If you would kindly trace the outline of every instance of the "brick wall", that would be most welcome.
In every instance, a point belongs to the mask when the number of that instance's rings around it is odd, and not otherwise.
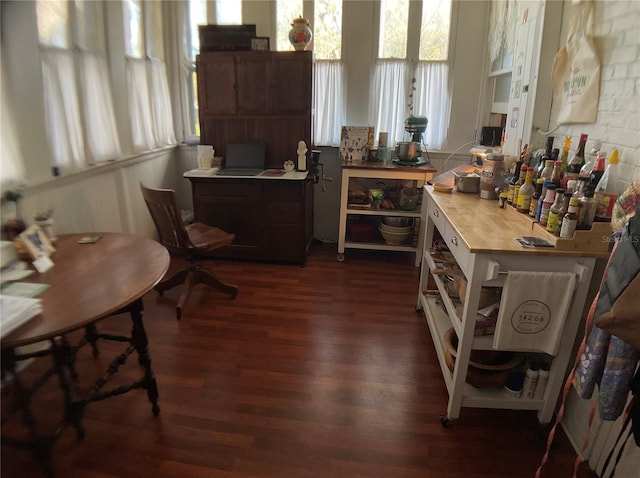
[[[597,121],[595,124],[567,125],[558,128],[553,134],[556,138],[556,144],[561,144],[561,138],[567,135],[572,136],[572,148],[576,147],[580,133],[587,133],[590,140],[602,140],[602,150],[609,153],[616,147],[620,152],[620,161],[613,183],[616,192],[621,194],[634,179],[640,178],[640,3],[636,0],[593,0],[593,26],[594,44],[600,59],[601,69],[601,87]],[[562,24],[561,41],[562,46],[566,40],[568,29],[568,21],[571,2],[565,1]],[[558,114],[557,104],[552,107],[550,124],[553,126]],[[591,149],[592,142],[588,141],[587,150]]]

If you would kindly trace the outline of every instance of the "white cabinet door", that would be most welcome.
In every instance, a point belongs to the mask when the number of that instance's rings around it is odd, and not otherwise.
[[[518,140],[522,139],[522,145],[533,143],[537,147],[544,146],[544,139],[537,136],[536,129],[548,130],[551,105],[552,91],[550,72],[554,57],[558,47],[562,9],[562,2],[544,1],[525,1],[520,3],[519,23],[517,29],[517,43],[514,49],[510,96],[507,114],[504,151],[508,154],[519,155]]]

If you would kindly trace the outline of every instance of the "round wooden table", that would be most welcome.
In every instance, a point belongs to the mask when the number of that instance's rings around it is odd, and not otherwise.
[[[77,241],[90,234],[73,234],[60,236],[55,244],[56,251],[50,256],[55,266],[44,273],[31,275],[25,281],[48,284],[48,288],[38,296],[42,301],[43,311],[1,340],[3,379],[11,376],[16,392],[16,402],[10,411],[20,414],[22,422],[29,430],[27,440],[2,435],[3,444],[29,447],[39,461],[43,462],[49,475],[54,476],[51,464],[51,449],[55,440],[68,425],[75,427],[78,439],[84,438],[85,433],[81,423],[86,404],[141,388],[146,390],[155,417],[159,414],[157,384],[152,370],[147,338],[142,319],[143,303],[141,298],[162,279],[169,267],[169,255],[166,249],[156,241],[135,235],[112,233],[90,233],[101,238],[94,244],[82,244]],[[107,369],[89,391],[80,395],[74,390],[73,383],[76,378],[75,363],[77,352],[86,345],[92,346],[94,356],[99,355],[98,340],[109,340],[127,344],[125,350],[111,362]],[[65,398],[62,422],[53,433],[46,434],[37,429],[35,419],[30,406],[31,398],[43,381],[56,376]],[[23,383],[17,370],[17,364],[21,361],[48,355],[53,356],[53,366],[43,374],[42,378],[29,386]],[[129,384],[105,390],[105,385],[134,351],[138,356],[138,361],[144,370],[143,377]],[[132,325],[131,337],[99,333],[96,325],[101,319],[125,312],[130,314]],[[19,346],[48,341],[48,349],[36,352],[21,352]],[[86,332],[78,344],[70,344],[67,334],[82,329]]]

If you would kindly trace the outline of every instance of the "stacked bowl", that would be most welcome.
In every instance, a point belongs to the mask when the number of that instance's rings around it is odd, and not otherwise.
[[[412,233],[413,228],[409,223],[412,218],[395,217],[389,216],[384,218],[382,223],[379,226],[379,230],[386,243],[390,245],[401,245],[407,240]],[[390,222],[401,225],[389,225],[388,222]],[[402,220],[407,220],[405,221],[394,221],[395,219]]]

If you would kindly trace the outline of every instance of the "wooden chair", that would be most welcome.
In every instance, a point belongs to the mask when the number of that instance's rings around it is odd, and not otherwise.
[[[176,307],[177,320],[181,318],[183,307],[193,286],[200,283],[210,286],[228,294],[235,298],[238,290],[238,286],[225,283],[207,270],[200,267],[200,262],[211,259],[205,253],[230,244],[234,241],[235,235],[200,222],[184,225],[174,190],[167,189],[154,189],[146,187],[140,183],[142,193],[158,233],[160,242],[166,247],[172,257],[172,266],[179,258],[186,259],[187,266],[171,274],[175,267],[170,267],[169,271],[162,281],[155,286],[155,290],[162,295],[164,291],[184,283],[184,289]]]

